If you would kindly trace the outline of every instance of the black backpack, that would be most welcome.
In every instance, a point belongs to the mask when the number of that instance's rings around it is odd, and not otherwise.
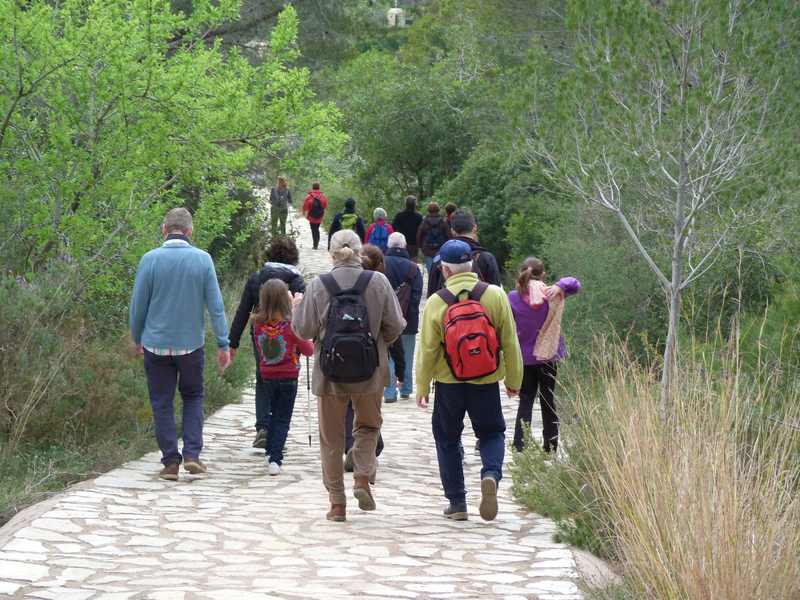
[[[444,220],[440,216],[439,219],[436,223],[431,223],[432,219],[427,222],[428,227],[423,244],[424,247],[434,248],[438,248],[446,242],[448,238],[443,231],[443,226]]]
[[[321,202],[318,196],[312,196],[312,203],[309,211],[309,215],[313,218],[321,218],[324,214],[324,210]]]
[[[410,264],[409,271],[405,280],[398,285],[394,290],[404,318],[407,318],[408,312],[410,307],[412,291],[412,284],[418,271],[417,265],[412,261]]]
[[[325,331],[320,356],[320,364],[322,372],[330,381],[338,383],[353,383],[367,381],[372,377],[379,364],[379,358],[377,344],[371,333],[367,308],[362,296],[372,276],[372,271],[363,271],[351,289],[342,290],[332,275],[326,274],[319,276],[329,294],[330,300]]]

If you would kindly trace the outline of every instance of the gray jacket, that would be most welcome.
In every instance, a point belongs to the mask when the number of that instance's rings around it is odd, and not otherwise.
[[[291,194],[289,188],[283,188],[273,187],[270,192],[270,196],[269,200],[272,207],[284,209],[291,205]]]
[[[313,339],[315,344],[315,364],[312,377],[312,391],[316,396],[346,394],[379,393],[389,384],[388,361],[388,346],[400,336],[406,325],[396,296],[388,280],[382,273],[374,272],[364,294],[372,335],[377,340],[380,364],[372,378],[366,382],[345,384],[332,382],[325,378],[320,367],[319,355],[325,331],[329,301],[329,294],[318,276],[309,285],[301,302],[293,311],[292,328],[297,335],[304,339]],[[336,266],[330,272],[342,289],[348,289],[352,287],[363,270],[358,260],[353,260],[348,263]]]

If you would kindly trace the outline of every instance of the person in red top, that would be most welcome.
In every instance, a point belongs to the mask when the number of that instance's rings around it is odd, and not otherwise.
[[[394,231],[393,227],[385,221],[387,214],[384,208],[379,207],[374,209],[373,214],[374,222],[368,228],[365,234],[364,243],[378,247],[385,255],[388,245],[388,238]]]
[[[269,407],[267,420],[266,459],[269,475],[278,475],[282,464],[284,447],[290,426],[297,390],[297,382],[300,369],[300,355],[311,356],[314,350],[313,343],[297,337],[291,329],[292,295],[285,282],[279,279],[269,279],[260,288],[258,309],[254,316],[254,336],[259,362],[260,382]]]
[[[302,210],[304,216],[309,222],[312,234],[313,246],[314,251],[318,248],[320,237],[320,225],[323,219],[325,211],[328,206],[328,200],[320,190],[320,186],[319,182],[313,182],[311,190],[304,199]]]

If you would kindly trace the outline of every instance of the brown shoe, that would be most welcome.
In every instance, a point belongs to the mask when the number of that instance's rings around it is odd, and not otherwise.
[[[326,515],[326,519],[330,521],[337,522],[344,522],[346,519],[346,506],[343,504],[332,504],[330,509]]]
[[[159,478],[170,481],[177,481],[179,477],[179,463],[171,463],[164,466],[158,475]]]
[[[188,472],[189,474],[197,476],[205,476],[207,473],[207,466],[202,462],[198,459],[190,459],[184,459],[184,470]]]
[[[372,511],[376,509],[376,505],[370,489],[369,478],[366,476],[354,476],[354,496],[358,501],[359,509],[366,511]]]
[[[494,520],[498,513],[497,490],[497,481],[494,477],[486,475],[481,481],[481,498],[479,506],[479,511],[480,515],[484,520],[489,521]]]

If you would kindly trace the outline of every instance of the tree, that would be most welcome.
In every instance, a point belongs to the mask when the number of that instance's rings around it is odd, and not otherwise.
[[[164,208],[189,201],[194,209],[198,246],[208,247],[214,239],[225,236],[240,202],[232,192],[254,158],[279,156],[290,166],[296,162],[316,162],[338,154],[346,138],[338,126],[339,114],[334,106],[315,101],[307,70],[292,65],[299,57],[296,41],[298,22],[292,6],[283,10],[264,50],[263,64],[255,67],[236,51],[225,52],[219,41],[205,46],[203,33],[238,15],[239,1],[195,2],[192,14],[174,13],[166,0],[67,0],[63,2],[0,0],[0,215],[0,259],[5,270],[28,277],[54,261],[77,268],[82,287],[89,286],[108,314],[121,315],[136,260],[154,241]],[[183,43],[172,44],[178,35]]]
[[[719,256],[722,248],[737,241],[739,229],[748,228],[778,206],[781,188],[763,180],[760,173],[776,156],[767,136],[774,115],[771,101],[778,85],[768,62],[759,62],[760,70],[754,69],[753,56],[762,56],[766,47],[776,50],[791,30],[776,31],[781,15],[736,0],[726,3],[697,0],[652,3],[638,0],[591,2],[581,0],[570,3],[569,19],[578,34],[574,66],[559,82],[559,111],[556,122],[548,120],[546,107],[539,106],[529,142],[532,160],[545,165],[550,174],[582,198],[615,216],[663,288],[669,308],[661,384],[661,411],[667,418],[676,368],[681,299],[684,290],[704,275]],[[553,126],[566,124],[562,131]]]

